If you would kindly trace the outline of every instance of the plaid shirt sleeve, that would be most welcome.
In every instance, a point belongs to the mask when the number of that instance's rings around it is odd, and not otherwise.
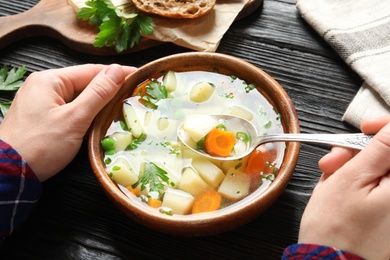
[[[9,145],[1,140],[0,141],[0,248],[3,243],[5,237],[11,234],[15,228],[19,226],[27,218],[34,208],[42,191],[42,187],[40,182],[32,170],[16,151]]]
[[[282,260],[296,260],[311,259],[334,260],[362,260],[364,259],[352,253],[337,249],[332,247],[313,244],[293,244],[286,248],[282,256]]]

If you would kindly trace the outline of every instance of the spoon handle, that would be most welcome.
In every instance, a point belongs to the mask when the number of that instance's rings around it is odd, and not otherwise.
[[[328,144],[330,145],[344,147],[358,149],[360,150],[367,146],[373,137],[373,135],[367,135],[359,133],[360,134],[276,134],[260,136],[259,144],[270,142],[287,141],[285,142],[293,141],[302,142],[317,143]]]

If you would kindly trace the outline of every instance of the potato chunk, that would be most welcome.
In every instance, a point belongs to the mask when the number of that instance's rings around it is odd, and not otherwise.
[[[178,188],[184,191],[189,193],[195,197],[199,195],[201,193],[207,190],[211,189],[211,188],[199,175],[195,170],[189,167],[188,167],[186,168],[185,168],[182,174]]]
[[[192,87],[190,92],[189,95],[190,100],[194,102],[201,103],[207,101],[212,95],[215,89],[215,87],[212,83],[204,82],[199,82]]]
[[[173,214],[188,214],[190,211],[194,201],[194,197],[190,194],[184,191],[169,188],[166,191],[163,198],[162,207],[166,207],[171,209]]]
[[[131,133],[129,132],[115,132],[117,133],[113,133],[110,137],[114,139],[115,141],[115,146],[114,148],[115,152],[122,151],[123,151],[129,146],[133,139],[133,137]]]
[[[245,108],[240,106],[230,106],[229,109],[229,114],[237,116],[245,119],[249,121],[251,121],[253,119],[253,115],[252,112],[251,112]]]
[[[177,84],[176,75],[174,71],[168,71],[163,77],[163,78],[162,82],[168,92],[171,92],[176,90]]]
[[[197,142],[201,139],[209,132],[218,125],[218,121],[214,118],[210,116],[206,115],[192,115],[188,117],[187,117],[184,123],[183,128],[190,137],[196,142]]]
[[[111,174],[111,177],[116,183],[126,187],[132,185],[137,182],[138,178],[138,175],[130,165],[124,158],[119,158],[114,161],[106,171],[110,174]]]
[[[125,121],[127,126],[130,130],[135,138],[139,138],[144,131],[143,132],[143,127],[139,118],[138,117],[136,112],[134,108],[131,104],[127,103],[123,103],[123,113]]]
[[[225,176],[222,170],[214,164],[207,159],[202,157],[200,157],[193,159],[192,164],[192,165],[202,178],[204,180],[210,185],[213,187],[217,187],[222,181],[225,177]]]
[[[223,197],[233,200],[237,200],[242,198],[248,195],[249,193],[251,178],[245,173],[239,170],[237,170],[233,168],[231,168],[226,174],[226,175],[219,188],[218,191]]]

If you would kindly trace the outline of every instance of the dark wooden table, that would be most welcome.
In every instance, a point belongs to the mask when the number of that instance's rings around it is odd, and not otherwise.
[[[0,259],[190,259],[279,259],[285,247],[297,241],[300,220],[312,190],[321,174],[317,166],[318,160],[329,151],[329,146],[302,144],[300,156],[295,172],[288,186],[276,203],[263,214],[248,224],[231,232],[213,236],[191,238],[173,237],[148,230],[124,216],[117,208],[112,205],[99,186],[91,170],[88,159],[85,143],[78,155],[68,167],[53,178],[44,183],[44,193],[34,213],[13,235],[9,237],[0,252]],[[246,60],[261,68],[275,78],[286,90],[295,105],[300,121],[301,131],[305,133],[341,133],[356,132],[354,128],[342,122],[341,117],[361,84],[361,78],[347,67],[338,56],[302,19],[291,1],[264,0],[264,5],[247,17],[234,23],[223,38],[217,52],[232,55]],[[160,57],[189,50],[170,44],[164,44],[140,52],[114,56],[97,56],[76,52],[55,39],[44,37],[34,37],[21,40],[0,51],[0,65],[17,66],[26,65],[29,73],[41,70],[87,63],[119,63],[128,65],[139,66]],[[39,0],[22,1],[0,1],[0,16],[11,15],[28,9],[36,4]]]

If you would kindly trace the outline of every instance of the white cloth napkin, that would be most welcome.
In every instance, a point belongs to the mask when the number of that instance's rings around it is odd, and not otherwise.
[[[362,77],[365,81],[345,112],[343,120],[359,128],[362,119],[371,118],[390,114],[390,0],[297,0],[297,8],[301,15],[334,49],[347,64],[357,73]]]

